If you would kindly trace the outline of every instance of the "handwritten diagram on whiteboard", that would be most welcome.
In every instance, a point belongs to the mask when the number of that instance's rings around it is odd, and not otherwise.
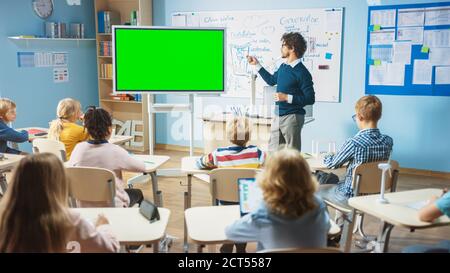
[[[172,14],[172,26],[204,27],[226,27],[227,31],[227,96],[244,97],[250,97],[252,66],[247,63],[246,55],[254,55],[269,72],[273,73],[284,61],[281,57],[281,36],[287,32],[300,32],[306,39],[308,48],[302,61],[312,75],[316,94],[316,101],[339,102],[340,89],[342,30],[343,8],[329,9],[274,10],[264,11],[228,11],[206,12],[178,12]],[[263,87],[267,84],[258,76],[256,84],[257,97],[262,98]]]

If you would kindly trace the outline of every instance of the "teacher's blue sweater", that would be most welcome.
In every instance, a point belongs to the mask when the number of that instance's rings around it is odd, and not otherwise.
[[[307,112],[302,108],[307,105],[312,105],[315,101],[315,91],[314,91],[312,78],[310,73],[304,65],[301,62],[293,67],[287,64],[283,63],[276,72],[272,75],[262,67],[259,71],[259,73],[266,83],[272,86],[277,84],[277,92],[288,94],[294,96],[291,104],[285,101],[281,102],[276,102],[276,114],[280,116],[291,114],[299,114],[303,115]]]
[[[11,148],[7,146],[7,141],[14,142],[18,142],[18,143],[27,141],[28,139],[28,132],[24,130],[20,132],[17,131],[11,128],[1,120],[0,121],[0,152],[3,153],[19,154],[21,152],[19,151]]]

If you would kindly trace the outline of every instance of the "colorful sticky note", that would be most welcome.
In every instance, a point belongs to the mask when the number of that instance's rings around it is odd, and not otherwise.
[[[370,25],[369,30],[372,31],[377,31],[381,30],[381,25]]]
[[[425,46],[424,45],[421,49],[421,52],[424,53],[429,53],[430,49],[429,47]]]
[[[381,60],[374,60],[374,65],[376,66],[380,66],[381,64]]]
[[[331,60],[332,59],[332,55],[334,54],[331,53],[327,53],[326,52],[325,57],[327,60]]]

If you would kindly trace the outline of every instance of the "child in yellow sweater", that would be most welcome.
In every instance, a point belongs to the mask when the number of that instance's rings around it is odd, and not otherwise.
[[[57,110],[57,119],[53,120],[51,123],[48,135],[48,138],[51,139],[61,141],[65,145],[67,160],[69,160],[72,152],[75,146],[79,143],[88,140],[89,135],[83,126],[79,125],[75,122],[82,119],[82,115],[81,106],[80,102],[71,98],[65,98],[58,103]]]

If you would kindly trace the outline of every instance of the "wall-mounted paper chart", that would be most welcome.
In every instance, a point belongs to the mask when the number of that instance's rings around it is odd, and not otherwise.
[[[366,64],[366,80],[365,89],[367,94],[406,95],[441,96],[450,96],[450,2],[443,3],[430,3],[403,5],[373,6],[369,7]]]

